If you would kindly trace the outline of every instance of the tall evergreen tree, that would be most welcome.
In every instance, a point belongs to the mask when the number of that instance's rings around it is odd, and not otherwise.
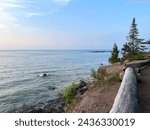
[[[126,54],[135,54],[141,51],[142,51],[141,44],[143,40],[144,39],[140,39],[138,38],[139,34],[137,27],[136,21],[134,17],[133,19],[129,33],[129,35],[127,37],[127,42],[125,43],[123,48],[122,49],[124,57]]]

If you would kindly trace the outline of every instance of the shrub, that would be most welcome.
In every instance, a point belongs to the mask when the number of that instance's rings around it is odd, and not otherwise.
[[[108,82],[121,82],[121,79],[119,73],[114,73],[113,75],[108,78]]]
[[[95,70],[93,69],[92,68],[90,76],[94,79],[96,79],[97,76],[95,75],[97,75]]]
[[[103,83],[105,78],[106,75],[107,77],[107,74],[106,69],[100,68],[97,72],[93,69],[92,68],[91,77],[94,79],[95,83]]]
[[[145,58],[144,54],[139,52],[140,53],[130,53],[125,55],[124,58],[126,60],[131,60],[129,61],[136,60],[144,60]]]
[[[73,101],[75,98],[74,92],[75,90],[78,86],[79,85],[74,83],[70,86],[72,87],[67,88],[65,91],[63,96],[65,100],[69,105],[73,103]]]

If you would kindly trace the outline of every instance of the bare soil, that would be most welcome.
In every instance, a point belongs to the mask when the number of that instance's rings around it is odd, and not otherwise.
[[[150,65],[147,66],[143,69],[141,71],[141,82],[138,83],[138,94],[139,98],[140,110],[141,113],[150,113]]]
[[[114,102],[114,100],[118,91],[120,84],[121,83],[119,83],[112,85],[108,84],[104,86],[98,86],[93,88],[89,90],[80,97],[81,98],[77,100],[77,102],[72,108],[70,112],[79,113],[108,113],[110,110]]]
[[[120,83],[115,83],[117,84],[108,84],[102,85],[95,87],[93,87],[85,92],[83,95],[78,98],[76,103],[71,107],[69,112],[80,113],[108,113],[110,110],[113,104],[117,93],[120,86]],[[150,113],[150,65],[149,65],[142,69],[141,69],[140,75],[141,74],[140,78],[141,80],[142,81],[138,82],[138,95],[139,99],[140,111],[142,113]],[[113,73],[114,71],[117,72],[122,73],[123,65],[119,64],[115,64],[115,65],[104,66],[105,70],[106,68],[107,73]]]
[[[105,84],[102,84],[98,86],[94,86],[92,87],[88,90],[81,96],[78,98],[77,99],[76,103],[71,107],[69,112],[80,113],[108,113],[111,109],[113,104],[118,91],[121,83],[109,83]],[[115,64],[113,65],[104,66],[101,68],[106,69],[106,70],[108,74],[111,74],[115,72],[121,73],[123,70],[123,65],[119,64]]]

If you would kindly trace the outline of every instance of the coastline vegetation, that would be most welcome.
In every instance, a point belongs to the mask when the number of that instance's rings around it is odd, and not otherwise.
[[[120,76],[118,72],[115,72],[111,74],[108,74],[107,70],[104,68],[98,68],[100,69],[96,72],[97,71],[93,70],[92,69],[91,76],[93,79],[93,84],[98,84],[98,85],[110,83],[114,83],[121,82],[121,80]]]
[[[116,43],[115,42],[113,49],[112,54],[111,52],[111,57],[109,59],[109,63],[113,64],[119,62],[120,62],[119,53],[119,51]]]
[[[134,17],[131,24],[130,32],[129,30],[129,35],[127,36],[127,40],[125,44],[123,45],[122,52],[123,57],[119,58],[119,51],[117,45],[118,44],[114,44],[113,50],[110,58],[109,59],[109,63],[113,64],[119,62],[124,62],[126,60],[131,61],[136,60],[140,60],[149,59],[150,57],[146,54],[149,53],[144,51],[148,49],[145,45],[148,44],[150,44],[150,41],[146,41],[145,43],[144,39],[137,37],[139,36],[139,32],[137,28],[136,20]]]
[[[89,83],[87,83],[83,80],[79,80],[81,81],[78,83],[74,83],[62,93],[59,93],[59,95],[66,103],[65,111],[68,112],[70,108],[75,102],[78,96],[79,96],[85,93],[87,90],[89,86]]]
[[[149,44],[149,40],[148,42],[143,42],[144,39],[142,39],[138,38],[139,34],[135,20],[135,18],[133,18],[133,19],[129,33],[129,34],[127,37],[127,42],[123,45],[122,52],[122,57],[119,57],[119,50],[117,44],[115,43],[113,47],[113,51],[111,53],[111,57],[108,59],[109,63],[114,64],[118,63],[118,65],[120,65],[126,61],[150,59],[150,55],[149,52],[145,52],[146,49],[145,44]],[[92,87],[99,86],[105,86],[105,84],[111,84],[118,83],[122,81],[122,79],[119,72],[115,72],[109,73],[106,68],[101,65],[99,69],[96,72],[93,68],[91,71],[91,73],[90,75],[93,80],[92,83]],[[65,109],[66,112],[68,112],[75,102],[78,96],[76,95],[82,95],[88,88],[87,86],[84,90],[83,88],[88,85],[83,80],[78,84],[73,83],[70,87],[66,89],[64,93],[61,95],[67,104],[67,106]],[[79,92],[83,89],[84,92]]]
[[[105,76],[107,76],[107,72],[106,74],[105,70],[100,69],[100,71],[99,72],[94,70],[93,68],[91,71],[91,77],[93,78],[93,82],[96,83],[100,84],[103,83],[104,83]]]
[[[75,92],[76,88],[77,90],[78,84],[73,83],[70,87],[66,89],[63,95],[64,100],[68,103],[67,104],[71,105],[73,102],[75,98],[74,90]]]
[[[121,82],[122,78],[121,80],[119,73],[115,72],[117,73],[115,73],[108,78],[108,82],[111,83]]]

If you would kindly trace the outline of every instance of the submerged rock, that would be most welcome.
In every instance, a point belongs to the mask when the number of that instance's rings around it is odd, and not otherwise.
[[[43,74],[38,75],[41,77],[47,77],[51,75],[45,73]]]
[[[46,87],[50,90],[53,90],[58,89],[56,87],[52,86],[48,86]]]
[[[47,74],[43,74],[42,77],[47,77],[48,75]]]

